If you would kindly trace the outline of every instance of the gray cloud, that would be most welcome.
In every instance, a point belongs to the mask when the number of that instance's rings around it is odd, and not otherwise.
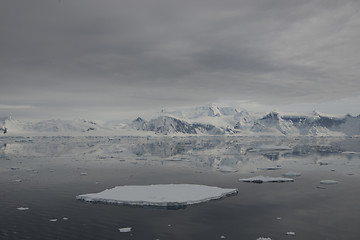
[[[360,19],[359,12],[360,5],[359,1],[312,0],[290,1],[285,0],[199,1],[132,0],[117,1],[113,0],[98,1],[92,0],[63,1],[35,0],[30,1],[4,0],[0,12],[0,27],[2,34],[0,41],[0,100],[3,105],[37,106],[38,111],[44,110],[48,113],[61,114],[70,113],[75,114],[80,108],[85,116],[87,112],[95,116],[91,109],[96,108],[100,118],[106,114],[110,117],[115,111],[124,113],[131,110],[157,109],[168,106],[192,105],[225,99],[237,101],[248,100],[262,104],[302,103],[317,103],[360,95],[359,66]],[[73,113],[68,109],[77,109]]]

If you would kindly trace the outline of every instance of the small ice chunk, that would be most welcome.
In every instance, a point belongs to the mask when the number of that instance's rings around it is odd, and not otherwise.
[[[220,172],[237,172],[239,169],[229,166],[220,166],[219,169]]]
[[[338,184],[339,182],[335,180],[322,180],[321,179],[320,184]]]
[[[48,221],[53,222],[57,222],[57,219],[51,219]]]
[[[225,239],[226,237],[222,235],[223,236],[220,236],[221,239]]]
[[[83,173],[80,173],[80,175],[87,175],[89,174],[85,172],[81,172]]]
[[[65,221],[69,219],[66,217],[61,218]]]
[[[281,166],[271,166],[269,167],[265,167],[257,168],[260,170],[277,170],[281,169]]]
[[[20,207],[16,209],[22,211],[29,210],[29,208],[25,207]]]
[[[295,180],[291,178],[274,177],[264,176],[256,176],[256,177],[241,179],[239,179],[239,181],[248,182],[256,183],[273,182],[292,182]]]
[[[258,149],[261,151],[277,151],[292,150],[292,148],[288,146],[283,146],[267,145],[261,145],[263,146],[259,146]]]
[[[359,152],[346,151],[342,152],[342,154],[360,154],[360,152]]]
[[[283,219],[280,217],[275,218],[278,220],[279,220]]]
[[[271,240],[271,238],[264,237],[261,237],[257,238],[257,240]]]
[[[122,233],[130,232],[132,228],[130,227],[125,227],[123,228],[119,228],[119,231]]]
[[[295,232],[287,232],[286,235],[293,236],[295,236]]]
[[[288,177],[294,177],[301,176],[301,173],[297,172],[290,171],[288,172],[283,174],[283,176]]]
[[[195,204],[208,201],[222,198],[237,193],[238,189],[226,189],[217,187],[191,184],[158,184],[160,185],[132,186],[120,186],[97,193],[80,195],[76,197],[76,199],[91,202],[101,202],[123,204],[142,206],[171,207],[183,207],[187,205]]]

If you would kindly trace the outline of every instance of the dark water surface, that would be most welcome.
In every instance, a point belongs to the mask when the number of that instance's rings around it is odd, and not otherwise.
[[[269,237],[273,239],[359,239],[360,233],[360,153],[360,139],[354,138],[307,139],[239,138],[109,138],[9,138],[0,138],[0,235],[0,239],[61,239],[65,240],[80,239],[219,239],[223,236],[227,239],[256,239],[260,237]],[[120,185],[145,185],[160,183],[190,183],[240,189],[237,195],[176,210],[133,207],[119,205],[86,203],[75,199],[77,195],[102,191]],[[237,179],[261,175],[272,176],[280,176],[290,170],[302,173],[300,177],[294,177],[295,181],[290,183],[271,183],[255,184],[241,182]],[[330,179],[340,181],[335,185],[319,185],[322,179]],[[271,166],[282,166],[280,170],[268,171],[257,169]],[[272,150],[269,145],[288,146],[289,150]],[[118,228],[133,227],[130,233],[120,233]],[[235,172],[221,172],[224,166]],[[18,207],[26,207],[30,210],[18,211]],[[295,236],[286,235],[290,231],[295,232]]]

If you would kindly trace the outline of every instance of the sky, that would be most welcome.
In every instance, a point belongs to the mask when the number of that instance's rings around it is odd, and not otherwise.
[[[84,118],[94,120],[111,120],[134,117],[149,112],[181,107],[199,106],[214,102],[234,105],[251,110],[269,110],[310,112],[315,109],[328,113],[360,115],[360,0],[188,0],[2,0],[0,10],[0,117],[11,115],[19,119]]]

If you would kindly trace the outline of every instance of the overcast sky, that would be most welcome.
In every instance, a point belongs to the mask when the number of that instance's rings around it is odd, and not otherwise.
[[[239,104],[248,110],[273,109],[292,111],[311,111],[316,108],[329,113],[345,113],[360,114],[360,0],[354,0],[193,0],[2,0],[0,10],[0,116],[12,115],[16,118],[74,118],[81,117],[96,120],[106,120],[132,117],[146,111],[158,111],[162,108],[170,109],[181,106],[190,107],[212,102]]]

